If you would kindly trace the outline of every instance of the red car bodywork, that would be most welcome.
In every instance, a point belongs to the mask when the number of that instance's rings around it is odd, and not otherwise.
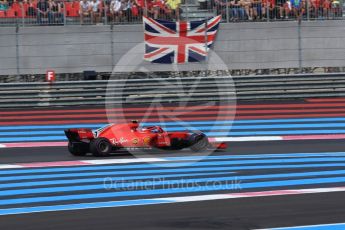
[[[112,152],[121,148],[148,148],[171,149],[179,149],[191,147],[195,151],[205,149],[206,141],[209,147],[211,145],[218,148],[224,148],[227,146],[223,143],[214,143],[210,144],[205,134],[195,134],[187,132],[165,132],[160,126],[140,127],[136,121],[131,123],[123,124],[112,124],[104,127],[93,132],[91,129],[69,129],[64,131],[69,141],[69,150],[74,155],[84,155],[88,152],[91,152],[95,155],[108,155],[106,154],[97,154],[99,142],[103,142],[104,145],[111,145]],[[199,144],[199,148],[194,147],[195,144]],[[200,146],[202,141],[203,146]]]

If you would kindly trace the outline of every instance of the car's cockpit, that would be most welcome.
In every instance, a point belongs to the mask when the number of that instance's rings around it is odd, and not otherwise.
[[[163,133],[163,129],[161,127],[157,126],[149,126],[147,127],[143,127],[141,130],[141,132],[150,133]]]

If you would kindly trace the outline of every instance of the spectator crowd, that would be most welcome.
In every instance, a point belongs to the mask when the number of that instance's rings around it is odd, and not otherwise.
[[[81,24],[88,23],[98,24],[105,18],[108,22],[124,22],[139,21],[144,14],[156,19],[179,20],[182,11],[180,6],[182,0],[84,0],[78,1],[56,0],[0,0],[0,18],[19,18],[21,17],[35,19],[38,24],[63,24],[66,18],[79,18]],[[200,9],[208,10],[218,14],[222,14],[224,19],[228,19],[230,21],[288,19],[293,18],[329,18],[342,17],[342,6],[340,0],[207,0],[199,0],[200,5]]]
[[[180,8],[181,0],[88,0],[74,1],[52,0],[24,0],[20,1],[14,0],[0,0],[0,12],[4,12],[0,17],[4,17],[11,18],[16,17],[33,18],[37,18],[37,23],[42,24],[47,23],[51,24],[58,23],[56,24],[63,23],[65,17],[75,18],[79,16],[81,25],[86,21],[91,22],[96,24],[100,22],[103,17],[107,17],[108,21],[121,22],[139,20],[144,14],[156,19],[161,18],[173,20],[180,20]]]
[[[230,21],[254,20],[279,19],[287,19],[292,18],[296,19],[311,18],[309,19],[318,18],[331,18],[342,17],[342,7],[339,0],[215,0],[215,5],[217,12],[225,17],[227,15]]]

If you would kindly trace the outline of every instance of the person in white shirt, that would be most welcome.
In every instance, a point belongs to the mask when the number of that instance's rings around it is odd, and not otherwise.
[[[84,21],[84,17],[89,17],[91,14],[91,7],[90,2],[89,2],[86,0],[81,0],[79,5],[79,9],[80,21],[82,25]]]
[[[101,10],[100,5],[101,7],[101,2],[98,0],[92,0],[92,2],[90,2],[91,10],[91,14],[92,22],[97,24],[97,22],[98,24],[101,16]]]
[[[121,0],[113,0],[111,3],[110,7],[110,11],[113,18],[113,22],[118,21],[119,17],[121,19],[123,13],[122,10],[123,7],[122,6]]]
[[[127,21],[130,21],[131,17],[130,19],[131,13],[131,8],[132,6],[130,1],[128,0],[121,0],[122,8],[122,13],[123,11],[122,15],[124,15],[124,18],[127,18]]]

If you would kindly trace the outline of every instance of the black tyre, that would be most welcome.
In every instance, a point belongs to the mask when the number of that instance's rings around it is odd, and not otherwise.
[[[182,140],[179,138],[174,138],[172,139],[171,140],[171,145],[170,150],[180,150],[184,148],[186,146],[183,144],[183,140]]]
[[[202,133],[200,134],[195,133],[190,136],[189,141],[191,150],[195,152],[201,152],[206,151],[209,145],[209,143],[208,139],[206,135]]]
[[[90,143],[90,149],[91,153],[95,156],[109,156],[112,150],[112,146],[110,142],[105,138],[95,138],[97,139],[93,139]]]
[[[68,149],[71,154],[75,156],[85,156],[87,154],[87,150],[84,146],[80,145],[76,145],[71,142],[68,142]]]

